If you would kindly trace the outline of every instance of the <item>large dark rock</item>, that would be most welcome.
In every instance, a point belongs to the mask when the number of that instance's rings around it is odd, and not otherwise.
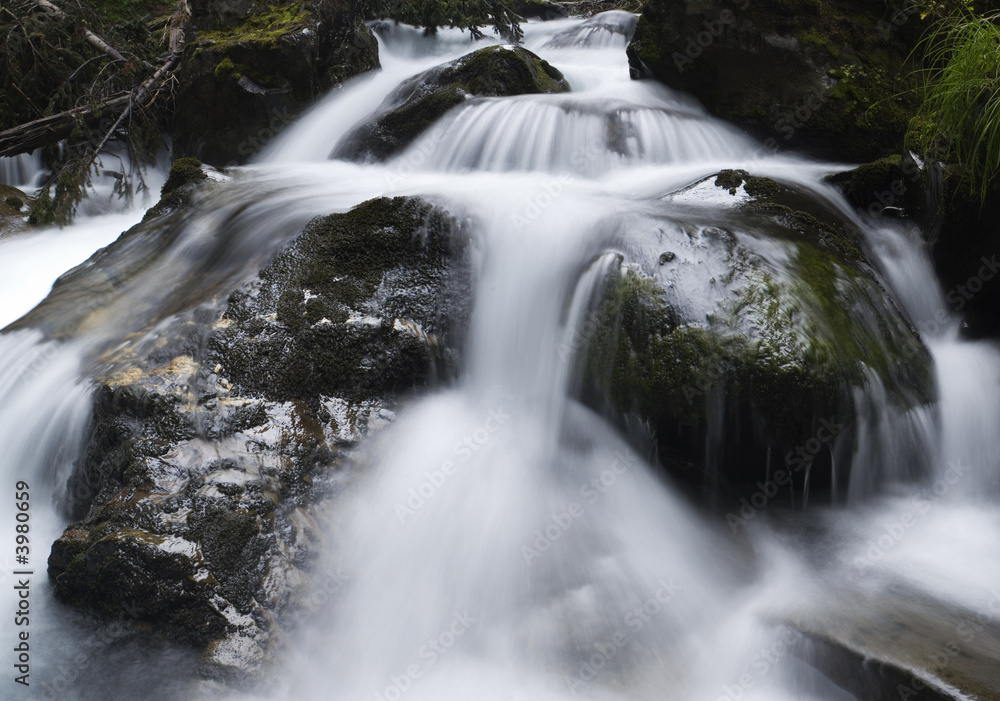
[[[357,440],[392,419],[395,399],[427,381],[432,373],[447,374],[457,352],[469,294],[469,272],[461,229],[446,213],[418,199],[371,200],[348,213],[317,218],[253,280],[240,287],[222,307],[205,303],[180,314],[108,355],[97,385],[86,448],[67,486],[67,508],[75,521],[52,546],[48,570],[58,599],[98,614],[152,627],[164,636],[205,648],[203,666],[209,676],[225,679],[255,674],[282,612],[302,610],[306,574],[323,536],[316,505],[333,494],[349,450]],[[123,236],[119,245],[129,248],[133,237]],[[99,260],[112,261],[113,250]]]
[[[739,122],[765,141],[767,149],[805,148],[843,160],[870,161],[899,152],[908,123],[919,102],[907,78],[912,72],[906,61],[924,29],[918,12],[860,0],[808,0],[802,3],[785,0],[650,0],[644,8],[628,53],[634,76],[653,78],[698,97],[713,114]]]
[[[692,482],[740,491],[781,467],[800,488],[809,472],[814,485],[830,485],[831,455],[837,453],[839,481],[849,477],[851,449],[858,409],[854,387],[888,397],[882,409],[900,414],[934,400],[935,390],[930,357],[913,328],[891,301],[859,247],[857,233],[847,219],[804,190],[740,171],[727,171],[666,197],[672,211],[684,212],[682,225],[650,225],[654,232],[635,231],[626,272],[611,286],[598,314],[585,368],[592,398],[643,420],[654,435],[662,462],[677,475]],[[922,458],[916,445],[912,456],[895,455],[918,475]]]
[[[975,337],[1000,337],[1000,184],[993,184],[982,201],[962,168],[952,165],[930,172],[931,191],[938,194],[938,205],[933,211],[937,214],[931,227],[932,254],[949,309],[964,316],[966,334]]]
[[[216,166],[244,163],[258,153],[276,134],[291,123],[316,97],[347,78],[378,67],[377,43],[373,34],[343,0],[316,0],[306,4],[271,5],[245,0],[216,0],[195,5],[192,16],[197,29],[195,39],[186,47],[178,77],[175,110],[175,147],[178,155],[195,157]]]
[[[449,110],[475,97],[495,97],[526,94],[557,93],[569,91],[569,86],[559,71],[528,50],[518,47],[493,46],[481,49],[454,61],[431,69],[405,82],[386,101],[372,119],[356,128],[344,138],[333,154],[337,158],[363,160],[383,160],[401,151]]]

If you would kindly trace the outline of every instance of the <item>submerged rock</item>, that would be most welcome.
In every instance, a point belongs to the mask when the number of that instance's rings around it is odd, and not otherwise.
[[[750,2],[725,2],[721,0],[652,0],[645,4],[628,53],[634,77],[652,77],[672,87],[694,94],[714,115],[739,122],[763,139],[768,150],[805,147],[844,160],[867,161],[897,153],[919,101],[908,80],[907,59],[924,30],[917,12],[858,0],[791,3],[786,0],[754,0]]]
[[[97,386],[87,446],[67,487],[67,506],[75,521],[53,545],[48,565],[57,598],[103,616],[129,619],[176,640],[204,647],[204,674],[221,679],[253,677],[274,634],[279,613],[304,605],[299,593],[323,530],[316,525],[315,505],[337,491],[352,443],[392,419],[394,398],[427,381],[434,367],[445,373],[456,351],[468,296],[468,269],[461,229],[446,213],[418,199],[370,200],[347,213],[316,218],[295,241],[220,308],[206,304],[174,316],[170,322],[112,354]]]
[[[912,327],[887,295],[863,255],[849,223],[809,192],[740,171],[726,171],[665,198],[685,219],[649,224],[655,232],[637,231],[629,246],[631,261],[599,307],[597,329],[586,360],[586,374],[592,390],[620,412],[635,414],[650,425],[664,463],[694,482],[753,484],[784,463],[801,485],[801,470],[825,471],[822,482],[829,485],[831,455],[842,440],[850,445],[853,419],[859,412],[853,388],[869,386],[885,397],[891,411],[902,413],[931,401],[935,392],[930,357]],[[724,210],[705,222],[697,214],[707,202]],[[847,478],[849,465],[841,463],[839,480]],[[916,454],[910,467],[916,470],[922,458]],[[667,243],[674,257],[660,254]],[[793,451],[809,444],[804,457]]]
[[[219,166],[243,163],[254,156],[318,96],[341,81],[379,66],[376,39],[347,2],[340,0],[315,0],[308,3],[265,6],[248,0],[215,0],[194,4],[193,15],[197,36],[186,48],[179,71],[175,110],[174,142],[177,152]]]
[[[491,46],[476,51],[456,60],[425,72],[405,82],[385,102],[371,120],[357,127],[344,137],[333,153],[336,158],[360,160],[383,160],[401,151],[449,110],[475,97],[497,97],[514,95],[568,92],[569,87],[561,73],[545,61],[526,49],[510,46]]]

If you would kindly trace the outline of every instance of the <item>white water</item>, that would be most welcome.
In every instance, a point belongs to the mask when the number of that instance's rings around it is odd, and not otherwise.
[[[21,189],[30,195],[39,184],[38,180],[44,171],[41,155],[37,150],[30,153],[7,157],[0,157],[0,185],[9,185]]]
[[[573,94],[469,101],[389,164],[364,166],[326,159],[339,140],[386,98],[401,80],[472,49],[466,36],[445,30],[434,40],[404,27],[388,27],[379,41],[384,71],[358,79],[329,96],[274,142],[254,166],[235,173],[236,184],[210,190],[159,267],[129,284],[107,326],[90,332],[105,343],[129,333],[155,308],[173,309],[192,269],[225,282],[204,283],[202,295],[217,294],[247,278],[271,250],[313,215],[339,211],[379,194],[426,194],[476,222],[476,304],[462,381],[408,406],[396,424],[368,447],[369,465],[332,513],[329,566],[343,572],[347,582],[332,605],[294,635],[256,698],[355,701],[411,699],[734,699],[742,675],[751,675],[742,699],[852,698],[791,654],[762,668],[759,651],[788,635],[778,624],[803,610],[824,611],[829,590],[885,591],[900,581],[952,603],[979,608],[1000,572],[993,566],[1000,530],[994,503],[997,477],[1000,357],[991,345],[959,342],[951,312],[929,338],[942,395],[937,407],[879,428],[886,402],[873,387],[858,396],[871,407],[870,438],[859,439],[862,496],[887,489],[892,495],[824,518],[833,566],[813,575],[809,540],[774,533],[762,519],[751,524],[749,539],[732,539],[723,519],[696,513],[601,418],[571,399],[572,369],[565,352],[594,292],[619,267],[628,228],[658,209],[650,201],[724,167],[751,167],[825,192],[818,179],[834,167],[783,156],[759,159],[757,145],[665,88],[629,81],[624,52],[632,17],[610,12],[585,24],[573,19],[528,26],[524,43],[566,73]],[[87,416],[86,382],[80,380],[82,349],[49,345],[25,331],[0,337],[1,460],[5,480],[31,479],[39,543],[50,543],[63,526],[52,505],[71,465]],[[918,326],[944,305],[929,265],[905,232],[861,221],[896,296]],[[946,479],[949,460],[968,460],[971,475],[944,489],[916,525],[860,573],[857,564],[889,523],[925,498],[907,485],[906,442],[934,451],[929,488]],[[85,631],[64,623],[36,577],[45,645],[39,678],[60,676],[58,637],[88,645]],[[31,269],[46,287],[54,274],[38,272],[41,252],[59,240],[49,231],[36,247],[10,248],[11,270]],[[700,272],[688,276],[678,298],[697,310],[712,293]],[[18,284],[2,301],[13,317],[39,295]],[[70,229],[78,234],[95,225],[91,247],[119,226],[94,219]],[[96,696],[74,676],[63,699]],[[711,267],[711,250],[677,249]],[[677,196],[677,206],[715,206],[708,195],[693,204]],[[142,660],[143,668],[163,669],[165,658]],[[161,698],[185,698],[184,692],[163,688]],[[31,560],[40,572],[44,546]],[[0,517],[11,523],[9,504]]]

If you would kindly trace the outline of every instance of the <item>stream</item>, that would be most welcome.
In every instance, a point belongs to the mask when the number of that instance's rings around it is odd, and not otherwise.
[[[115,290],[65,339],[18,327],[0,336],[0,484],[31,483],[31,688],[3,691],[2,698],[416,701],[723,699],[734,701],[860,698],[825,667],[814,636],[856,640],[858,648],[886,652],[858,631],[888,626],[907,610],[966,652],[978,647],[985,634],[955,628],[970,616],[996,627],[1000,601],[1000,351],[989,341],[966,341],[912,223],[862,217],[822,177],[848,167],[768,150],[687,98],[651,81],[630,81],[625,51],[636,16],[612,11],[590,18],[527,23],[523,44],[564,73],[572,93],[469,100],[447,114],[403,152],[384,164],[358,164],[327,157],[403,80],[478,47],[461,31],[441,29],[433,38],[404,25],[379,25],[380,70],[337,88],[281,134],[248,166],[232,169],[183,221],[154,264]],[[331,604],[292,626],[259,685],[239,690],[197,680],[198,656],[186,648],[100,632],[86,616],[55,601],[43,572],[49,546],[69,523],[61,507],[91,412],[91,383],[106,352],[196,304],[220,305],[311,220],[380,196],[421,195],[473,223],[473,308],[459,376],[405,403],[392,424],[364,441],[362,467],[326,516],[329,545],[317,570],[341,572]],[[851,470],[812,490],[794,487],[793,504],[740,511],[741,501],[701,509],[661,471],[642,431],[627,432],[579,397],[580,368],[566,349],[579,347],[593,303],[631,261],[655,260],[666,247],[677,254],[676,266],[661,268],[687,317],[702,317],[729,293],[718,284],[719,254],[689,242],[690,227],[736,226],[721,203],[732,197],[718,188],[691,186],[722,170],[736,168],[796,184],[856,225],[892,299],[920,332],[932,356],[938,396],[934,405],[898,410],[875,381],[854,389],[860,424],[841,445]],[[141,209],[80,217],[73,226],[0,239],[0,309],[6,325],[39,303],[57,277],[141,219]],[[948,691],[938,645],[908,647],[902,635],[894,662],[919,680]],[[0,607],[17,607],[12,500],[0,506]],[[747,245],[781,272],[786,259],[774,244],[747,236]],[[27,160],[11,178],[31,177]]]

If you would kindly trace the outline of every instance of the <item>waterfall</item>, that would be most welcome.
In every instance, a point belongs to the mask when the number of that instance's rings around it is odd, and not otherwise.
[[[1000,355],[990,342],[965,342],[914,230],[858,216],[820,177],[837,167],[792,155],[762,155],[759,144],[666,87],[630,81],[624,53],[636,16],[617,12],[526,25],[524,45],[564,72],[573,90],[567,94],[468,99],[386,164],[358,164],[330,158],[340,141],[413,75],[490,43],[447,28],[430,37],[411,27],[375,24],[383,68],[334,90],[269,145],[256,161],[198,189],[192,206],[133,230],[112,272],[84,259],[138,220],[142,211],[87,217],[65,231],[47,230],[0,242],[0,317],[4,325],[29,314],[0,335],[0,468],[7,484],[31,483],[36,598],[42,617],[38,675],[54,679],[67,647],[88,647],[87,623],[71,619],[41,582],[48,546],[63,530],[66,480],[80,458],[91,412],[91,379],[109,370],[108,356],[158,342],[168,320],[201,308],[216,312],[311,220],[383,195],[419,195],[447,207],[472,233],[473,309],[460,376],[404,403],[394,424],[366,440],[323,517],[325,548],[316,570],[342,572],[335,595],[273,651],[256,688],[235,690],[173,679],[171,663],[191,675],[195,663],[173,649],[159,658],[140,650],[102,658],[115,672],[81,685],[74,676],[59,698],[88,699],[112,694],[134,665],[158,670],[136,697],[370,701],[723,699],[854,699],[810,660],[801,631],[820,621],[833,628],[857,598],[893,602],[900,590],[981,609],[1000,573],[995,554],[1000,530],[994,504],[1000,482]],[[830,462],[830,493],[848,502],[824,509],[815,493],[827,484],[808,461],[805,480],[789,486],[796,511],[776,506],[774,522],[755,516],[736,538],[714,506],[701,510],[583,396],[585,358],[601,302],[627,272],[639,270],[664,285],[667,304],[689,319],[703,319],[737,297],[725,284],[731,231],[741,226],[732,196],[705,180],[727,167],[796,183],[854,225],[894,300],[924,339],[933,357],[938,398],[927,405],[899,406],[879,374],[867,366],[846,397],[856,422],[812,454]],[[718,466],[729,422],[722,389],[705,391],[710,420],[704,461],[713,500],[720,498]],[[746,229],[742,249],[766,259],[774,276],[791,275],[790,248]],[[782,463],[767,445],[763,476],[768,484]],[[3,161],[0,182],[33,175]],[[72,267],[47,301],[30,312],[59,274]],[[913,512],[921,515],[896,538],[897,523]],[[9,524],[15,516],[8,498],[0,515]],[[958,548],[945,535],[969,530]],[[10,608],[16,601],[8,586],[0,601]],[[808,527],[782,527],[799,516]]]
[[[19,188],[32,195],[33,189],[38,186],[38,180],[44,171],[41,155],[37,150],[32,152],[8,157],[0,157],[0,185],[8,185]]]

